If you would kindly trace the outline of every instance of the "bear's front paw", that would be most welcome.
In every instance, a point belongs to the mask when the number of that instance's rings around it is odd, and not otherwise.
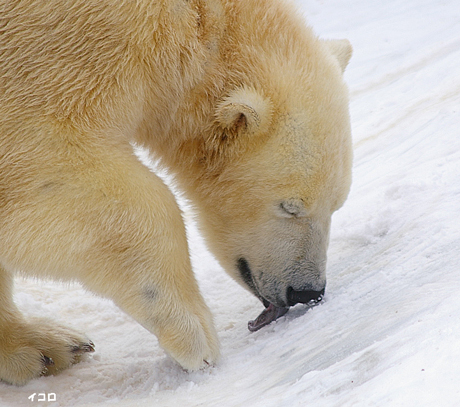
[[[36,319],[28,323],[16,323],[2,327],[0,338],[0,379],[11,384],[18,385],[26,384],[31,379],[44,375],[55,374],[80,360],[84,354],[94,351],[94,344],[86,338],[74,330],[57,325],[47,320]]]
[[[179,317],[178,316],[170,317],[167,324],[161,328],[157,334],[160,344],[172,358],[176,360],[184,369],[192,371],[216,364],[220,356],[219,341],[212,320],[211,315],[207,309],[195,314],[188,313]]]

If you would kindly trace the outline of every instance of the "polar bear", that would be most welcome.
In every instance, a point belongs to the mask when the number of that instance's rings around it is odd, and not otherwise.
[[[183,368],[193,370],[218,361],[220,351],[211,313],[203,300],[191,268],[183,219],[173,195],[160,179],[139,162],[133,152],[133,143],[147,147],[173,176],[196,210],[199,224],[209,246],[226,271],[263,302],[268,311],[262,317],[271,321],[292,305],[320,298],[326,286],[325,269],[331,214],[344,203],[350,187],[352,154],[347,89],[342,75],[352,53],[349,41],[319,41],[292,5],[280,0],[72,0],[0,0],[0,380],[19,385],[45,373],[53,374],[69,366],[95,347],[83,335],[48,321],[24,319],[12,300],[13,273],[78,282],[89,290],[110,299],[157,337],[160,344]],[[264,322],[256,319],[251,328],[256,329]]]

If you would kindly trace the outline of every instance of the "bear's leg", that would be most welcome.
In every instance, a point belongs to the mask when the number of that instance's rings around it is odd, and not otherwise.
[[[210,312],[201,295],[191,268],[184,224],[174,196],[159,178],[153,174],[134,157],[130,146],[90,145],[81,146],[75,143],[66,147],[67,154],[61,159],[59,155],[50,153],[44,160],[36,153],[33,163],[36,167],[28,169],[24,179],[29,183],[10,198],[20,197],[5,209],[1,223],[0,262],[12,270],[19,270],[30,275],[52,277],[62,280],[76,280],[92,291],[111,299],[121,308],[158,337],[161,346],[184,368],[192,370],[217,361],[219,354],[218,341]],[[0,296],[4,308],[12,309],[0,322],[0,377],[7,381],[21,383],[39,374],[51,359],[55,362],[48,367],[50,373],[62,368],[72,359],[75,349],[87,349],[86,342],[56,328],[55,332],[47,325],[33,325],[24,323],[12,305],[10,288],[2,288],[6,291]],[[66,346],[68,358],[61,358],[62,346]],[[5,365],[1,358],[12,361],[10,365]],[[0,278],[9,279],[4,271]],[[75,154],[68,153],[76,145]],[[31,337],[36,337],[39,343],[32,342]]]
[[[12,295],[13,280],[12,275],[0,267],[0,380],[17,385],[21,385],[36,377],[45,374],[54,374],[78,361],[83,353],[94,351],[93,344],[80,334],[71,330],[42,319],[33,319],[25,321],[13,302]]]
[[[94,243],[87,253],[85,271],[79,279],[89,289],[111,299],[147,329],[156,335],[161,346],[185,369],[195,370],[217,361],[219,354],[219,345],[211,314],[201,295],[191,267],[184,223],[174,196],[159,178],[137,161],[128,163],[125,157],[123,166],[109,172],[114,178],[104,180],[104,184],[117,186],[116,191],[105,190],[105,198],[91,204],[92,209],[97,208],[96,217],[88,213],[88,218],[97,229],[93,232]]]

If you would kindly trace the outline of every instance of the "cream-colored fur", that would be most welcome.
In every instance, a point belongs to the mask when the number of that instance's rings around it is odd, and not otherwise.
[[[12,301],[12,277],[15,271],[38,277],[80,281],[86,288],[109,298],[157,336],[162,347],[187,370],[218,361],[219,346],[211,315],[201,296],[190,265],[184,225],[175,199],[163,182],[140,163],[133,153],[131,142],[146,146],[171,171],[194,205],[208,243],[226,270],[261,299],[282,304],[286,287],[324,289],[324,266],[331,213],[346,199],[350,182],[351,155],[347,92],[341,76],[351,54],[349,42],[321,42],[310,31],[290,4],[277,0],[72,0],[0,0],[0,379],[19,385],[46,372],[54,373],[77,361],[81,354],[92,349],[93,344],[76,332],[45,321],[25,321]],[[251,284],[244,280],[236,265],[243,258],[252,266]]]

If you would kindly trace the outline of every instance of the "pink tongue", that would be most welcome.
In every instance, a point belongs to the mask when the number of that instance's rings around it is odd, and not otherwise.
[[[256,331],[265,326],[269,324],[273,321],[287,313],[288,308],[281,307],[277,307],[273,304],[269,304],[269,306],[254,320],[248,322],[248,329],[252,332]]]

